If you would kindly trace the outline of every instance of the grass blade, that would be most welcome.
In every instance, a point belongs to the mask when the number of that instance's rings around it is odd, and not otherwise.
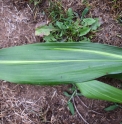
[[[72,114],[73,116],[75,112],[74,107],[72,102],[68,102],[68,104],[67,104],[69,109]]]
[[[116,104],[115,104],[113,105],[112,105],[104,109],[104,110],[110,112],[108,111],[112,111],[118,108],[120,106]]]

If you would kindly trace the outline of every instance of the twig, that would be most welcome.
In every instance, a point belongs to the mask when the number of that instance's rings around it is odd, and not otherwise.
[[[85,104],[79,97],[78,95],[77,97],[80,101],[82,104],[83,105],[88,109],[90,108],[86,105]],[[102,114],[100,113],[99,113],[93,110],[88,110],[89,112],[93,112],[97,114]]]
[[[87,108],[89,107],[86,105],[85,104],[79,97],[78,95],[77,97],[80,101],[82,104],[83,105]]]
[[[33,11],[30,7],[28,3],[27,5],[33,15]]]
[[[76,111],[83,121],[87,124],[89,124],[83,117],[79,112],[77,108],[75,103],[74,98],[72,98],[74,106]]]
[[[88,110],[88,112],[93,112],[97,114],[101,114],[102,116],[102,113],[97,112],[93,110]]]

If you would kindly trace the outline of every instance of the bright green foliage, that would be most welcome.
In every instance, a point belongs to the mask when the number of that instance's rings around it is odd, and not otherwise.
[[[83,28],[79,30],[79,36],[83,36],[90,32],[90,28],[88,27],[83,27]]]
[[[95,79],[102,76],[108,75],[110,76],[117,75],[121,76],[122,70],[122,48],[119,48],[111,46],[99,44],[89,43],[83,42],[81,43],[45,43],[26,45],[8,48],[2,49],[0,51],[0,78],[1,80],[5,80],[16,83],[26,84],[45,85],[64,84],[71,83],[76,84],[76,85],[79,89],[83,95],[89,98],[99,99],[109,101],[115,102],[122,103],[122,90],[116,88],[98,81],[94,80]]]
[[[88,8],[83,11],[81,19],[78,17],[76,15],[70,7],[67,11],[67,12],[64,11],[60,4],[57,4],[60,6],[55,6],[56,8],[51,12],[49,17],[51,17],[52,21],[50,24],[49,25],[49,26],[47,25],[37,28],[35,34],[38,35],[43,36],[44,41],[49,42],[57,42],[55,41],[64,42],[77,42],[86,40],[89,41],[90,39],[86,37],[86,35],[95,30],[100,26],[99,19],[87,18],[83,18],[89,9]],[[52,25],[54,30],[53,31],[51,26],[50,28],[50,25],[51,24]],[[46,32],[45,28],[49,30]]]
[[[95,23],[97,21],[92,18],[85,18],[84,20],[83,18],[82,25],[85,26],[89,26]]]
[[[5,78],[5,80],[11,80],[11,82],[18,82],[19,78],[19,82],[26,83],[31,83],[35,82],[37,84],[43,84],[47,83],[54,84],[58,84],[63,82],[68,83],[75,83],[87,81],[99,77],[109,74],[113,74],[120,73],[122,69],[122,60],[121,49],[100,44],[86,43],[41,43],[43,44],[38,44],[26,45],[10,48],[0,50],[0,60],[1,70],[5,70],[0,72],[0,76],[1,78]],[[13,69],[13,73],[8,73],[12,71]],[[14,75],[18,73],[20,75]],[[13,65],[18,65],[16,66],[11,66]],[[17,78],[12,78],[15,77]],[[39,80],[34,80],[37,79]]]

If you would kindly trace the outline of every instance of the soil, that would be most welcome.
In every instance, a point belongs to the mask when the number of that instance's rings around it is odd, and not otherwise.
[[[107,112],[103,109],[105,108],[113,104],[113,103],[97,100],[91,100],[83,97],[83,96],[79,97],[75,97],[73,102],[77,110],[72,116],[67,107],[68,98],[62,93],[71,87],[71,85],[52,86],[54,87],[46,86],[47,87],[42,86],[22,85],[14,84],[4,81],[0,81],[0,124],[83,124],[87,123],[92,124],[120,124],[122,121],[122,109],[119,108],[111,112]],[[0,48],[20,45],[33,43],[38,42],[41,40],[39,37],[35,37],[34,32],[36,25],[40,23],[41,24],[46,23],[47,20],[43,12],[43,8],[46,3],[40,4],[38,9],[35,10],[31,5],[29,5],[27,0],[0,0]],[[89,5],[91,6],[91,10],[88,16],[95,17],[99,17],[101,25],[101,27],[98,32],[96,32],[92,40],[94,42],[98,42],[122,47],[122,27],[120,23],[116,19],[116,15],[121,15],[122,9],[121,7],[114,10],[110,0],[106,1],[96,0],[89,0]],[[75,2],[72,0],[62,0],[65,8],[72,7],[74,11],[76,11],[80,15],[84,7],[81,0],[76,0]],[[110,84],[116,84],[122,82],[106,78],[101,79]],[[122,4],[121,0],[120,1],[121,5]]]

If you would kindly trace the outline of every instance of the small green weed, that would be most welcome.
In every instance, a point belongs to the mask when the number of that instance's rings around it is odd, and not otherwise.
[[[67,101],[67,105],[69,109],[69,110],[73,116],[75,112],[75,110],[72,100],[75,96],[81,96],[82,94],[77,92],[77,88],[74,84],[72,87],[73,88],[70,88],[68,92],[64,92],[64,95],[69,98],[68,103]]]
[[[114,18],[116,19],[121,23],[122,7],[121,8],[122,4],[121,0],[109,0],[108,3],[108,4],[110,7],[111,12]]]
[[[118,104],[117,105],[116,103],[112,105],[104,109],[104,110],[110,112],[108,111],[112,111],[118,108],[122,108],[122,106]]]
[[[58,0],[53,0],[55,1],[50,0],[49,2],[49,6],[47,12],[48,18],[52,21],[50,22],[55,23],[57,21],[64,21],[61,19],[64,19],[66,15],[65,9],[63,8],[62,3]]]
[[[120,15],[118,18],[118,22],[121,23],[122,23],[122,17]]]
[[[49,42],[57,42],[55,41],[62,42],[71,42],[90,41],[90,37],[89,39],[88,34],[95,31],[100,26],[98,17],[94,19],[92,18],[84,18],[87,13],[88,13],[89,9],[90,8],[86,8],[83,12],[81,17],[80,18],[76,12],[75,12],[70,8],[67,10],[65,10],[62,6],[60,2],[53,2],[55,3],[50,2],[49,12],[50,10],[51,12],[49,14],[49,19],[51,20],[49,24],[50,25],[45,25],[37,28],[35,34],[39,36],[43,37],[44,41]]]
[[[29,0],[29,2],[34,4],[34,6],[35,6],[41,3],[43,1],[41,0]]]

